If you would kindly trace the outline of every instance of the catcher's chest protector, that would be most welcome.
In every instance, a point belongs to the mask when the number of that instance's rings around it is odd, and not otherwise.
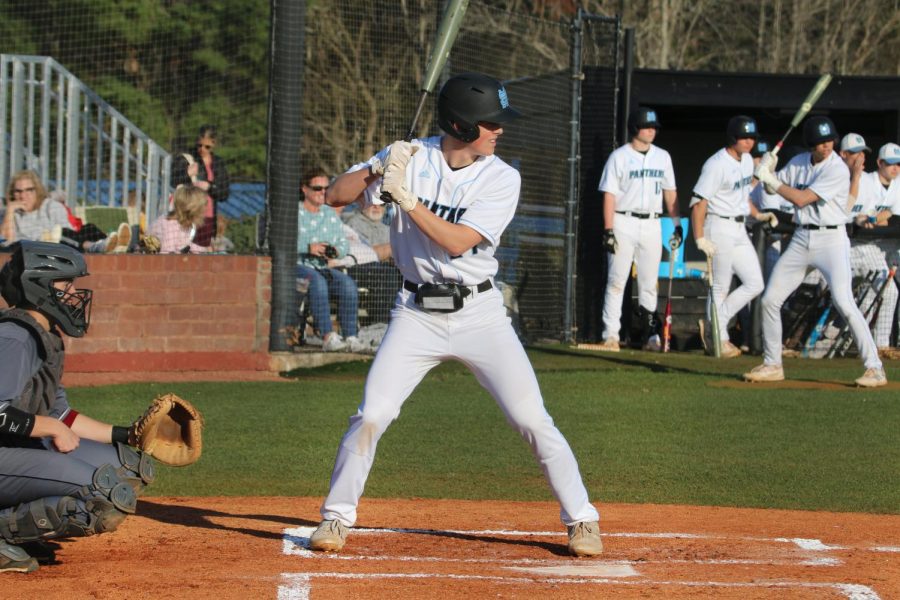
[[[0,322],[14,322],[27,330],[38,343],[38,352],[43,360],[40,368],[26,384],[21,394],[11,402],[12,407],[46,417],[54,403],[57,391],[63,374],[64,350],[63,343],[60,337],[47,331],[26,311],[19,309],[0,310]]]

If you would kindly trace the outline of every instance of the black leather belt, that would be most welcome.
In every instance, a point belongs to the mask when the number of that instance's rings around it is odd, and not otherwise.
[[[718,218],[727,220],[731,220],[742,224],[745,220],[745,216],[742,215],[738,216],[725,216],[712,213],[708,213],[711,215]]]
[[[834,230],[839,229],[843,225],[811,225],[807,224],[799,226],[803,229],[810,230]]]
[[[474,287],[478,293],[483,293],[493,288],[491,280],[486,280],[475,286],[459,286],[462,287]],[[412,293],[416,293],[419,289],[419,285],[408,280],[404,280],[403,285],[404,289]],[[458,283],[453,285],[459,285]]]
[[[633,217],[639,219],[654,219],[659,217],[660,215],[656,213],[640,213],[629,211],[616,211],[615,210],[616,214],[621,214],[627,216]]]

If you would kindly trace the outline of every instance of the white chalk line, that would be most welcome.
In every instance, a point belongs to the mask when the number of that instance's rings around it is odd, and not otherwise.
[[[551,578],[507,577],[451,574],[411,573],[326,573],[282,573],[283,585],[279,586],[277,600],[309,600],[313,578],[344,579],[448,579],[462,581],[478,581],[502,583],[560,585],[578,585],[667,586],[740,589],[745,588],[817,589],[832,590],[851,600],[881,600],[877,593],[866,585],[823,582],[795,582],[773,581],[745,582],[691,581],[640,581],[604,578]]]
[[[490,559],[407,556],[368,556],[325,553],[314,553],[308,549],[309,537],[315,529],[314,526],[284,529],[283,554],[312,558],[339,560],[388,560],[418,562],[478,563],[530,565],[558,565],[562,568],[572,565],[571,560],[522,559],[506,561]],[[881,600],[876,592],[867,586],[854,584],[787,582],[724,583],[720,582],[677,582],[643,580],[642,584],[727,587],[782,587],[787,586],[829,588],[841,593],[850,600]],[[783,538],[733,537],[669,532],[671,533],[623,533],[601,534],[605,537],[619,537],[665,539],[719,539],[787,543],[809,552],[825,552],[848,549],[844,546],[823,544],[820,540],[805,538]],[[660,564],[744,564],[804,566],[836,566],[843,563],[838,559],[823,556],[795,561],[748,559],[668,559],[633,561],[605,561],[596,564],[599,569],[605,565]],[[500,530],[446,530],[391,528],[359,528],[352,531],[361,534],[418,534],[525,537],[541,537],[558,536],[560,532],[550,531],[533,532]],[[308,600],[311,587],[310,576],[320,577],[326,574],[283,574],[296,584],[279,587],[279,600]],[[341,577],[446,577],[456,579],[473,579],[506,581],[527,579],[490,576],[422,574],[345,574]],[[576,580],[544,578],[535,581],[551,583],[623,583],[621,579],[588,576]],[[880,546],[862,549],[883,552],[900,552],[900,547]],[[632,574],[616,574],[620,577],[639,575],[636,571]],[[517,567],[502,567],[512,569]]]

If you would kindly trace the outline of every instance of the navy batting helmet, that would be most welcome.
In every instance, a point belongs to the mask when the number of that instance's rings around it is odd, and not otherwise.
[[[756,139],[758,136],[757,124],[753,118],[743,115],[738,115],[730,119],[727,125],[726,131],[727,141],[730,146],[735,144],[738,139],[751,138]]]
[[[628,131],[630,136],[634,137],[637,133],[639,129],[649,128],[653,128],[657,129],[661,128],[656,112],[653,108],[641,107],[629,114],[628,121]]]
[[[54,285],[54,281],[71,280],[88,275],[85,259],[77,250],[61,244],[29,241],[17,242],[13,255],[0,271],[0,294],[10,306],[36,310],[42,313],[55,323],[67,334],[73,337],[82,337],[89,327],[92,291],[87,289],[77,289],[73,292],[59,290]]]
[[[810,148],[828,140],[838,140],[839,136],[836,128],[833,122],[830,118],[823,116],[814,116],[807,119],[803,128],[803,137],[805,146]]]
[[[478,122],[503,123],[520,116],[520,112],[510,106],[506,90],[498,80],[482,74],[474,73],[466,73],[451,78],[443,86],[440,92],[438,102],[438,121],[441,129],[451,136],[469,144],[479,137]]]
[[[756,143],[752,151],[751,150],[751,155],[755,157],[761,156],[772,149],[771,145],[766,139],[757,138]]]

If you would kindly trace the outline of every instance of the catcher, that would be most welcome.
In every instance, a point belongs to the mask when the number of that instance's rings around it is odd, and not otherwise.
[[[137,498],[154,479],[152,455],[163,462],[186,465],[200,457],[202,419],[192,406],[171,395],[157,399],[144,416],[129,427],[109,425],[81,414],[69,405],[61,380],[64,358],[62,334],[81,338],[88,329],[93,291],[74,287],[75,280],[88,274],[82,254],[61,244],[22,241],[16,245],[13,255],[0,271],[0,294],[11,308],[0,312],[0,428],[0,572],[31,572],[38,568],[38,559],[53,560],[52,552],[45,540],[92,535],[115,530],[127,515],[135,512]]]

